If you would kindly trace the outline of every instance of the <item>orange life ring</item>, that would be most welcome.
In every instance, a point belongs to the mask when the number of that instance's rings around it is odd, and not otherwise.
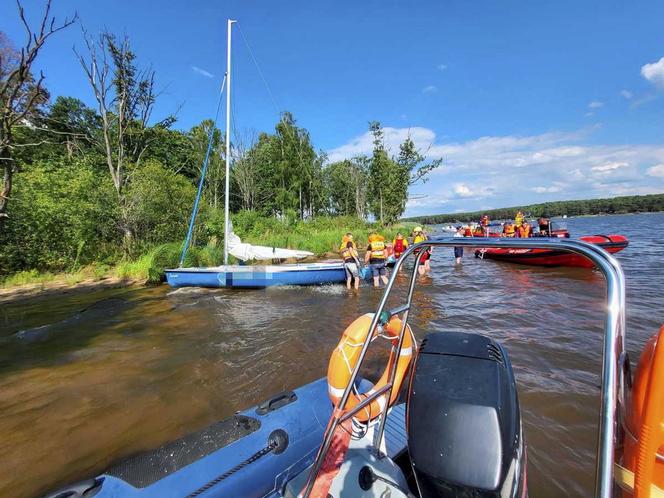
[[[329,362],[327,376],[329,397],[335,405],[339,402],[350,380],[351,374],[357,363],[364,342],[368,334],[373,314],[366,314],[359,317],[347,327],[332,354]],[[363,422],[373,420],[396,401],[413,356],[415,345],[411,328],[407,326],[401,350],[396,365],[396,374],[394,384],[389,402],[385,404],[385,395],[381,396],[355,415],[356,419]],[[389,379],[389,366],[394,360],[402,323],[398,317],[394,316],[382,328],[378,327],[374,334],[375,338],[382,332],[389,338],[392,344],[388,366],[372,389],[365,393],[359,394],[352,392],[347,402],[345,409],[350,410],[367,397],[386,385]]]
[[[616,469],[629,478],[626,486],[619,481],[623,488],[623,496],[638,498],[664,495],[664,463],[661,459],[664,454],[664,325],[647,343],[640,357],[634,378],[633,386],[628,395],[625,421],[627,432],[624,441],[624,457],[621,466]],[[653,490],[659,493],[650,495]]]

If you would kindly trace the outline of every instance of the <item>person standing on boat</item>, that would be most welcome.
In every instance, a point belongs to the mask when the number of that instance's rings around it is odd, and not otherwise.
[[[543,216],[538,219],[539,230],[541,235],[550,237],[551,236],[550,227],[550,222],[549,218]]]
[[[416,250],[415,253],[419,255],[417,259],[418,263],[418,271],[421,276],[430,271],[430,265],[429,261],[431,256],[431,248],[429,247],[426,251]],[[413,235],[413,244],[417,244],[428,240],[428,238],[420,226],[415,228]]]
[[[485,214],[480,219],[480,226],[482,229],[482,236],[489,236],[489,230],[490,220],[489,216]]]
[[[454,247],[454,252],[456,266],[461,264],[464,251],[464,247]],[[463,227],[459,226],[456,232],[453,237],[456,238],[460,237],[463,238],[464,236],[464,231]]]
[[[408,247],[408,241],[403,236],[401,232],[398,232],[395,239],[393,241],[393,248],[395,260],[398,260]]]
[[[525,215],[519,210],[516,215],[515,217],[515,221],[517,229],[521,227],[524,223],[525,219]]]
[[[386,248],[383,236],[379,235],[375,230],[370,233],[368,240],[369,242],[365,255],[365,263],[369,264],[372,275],[374,287],[380,287],[379,280],[382,280],[385,285],[388,283],[386,267]]]
[[[520,238],[530,238],[532,235],[532,228],[530,224],[530,223],[524,221],[520,227],[519,225],[517,232],[517,236]]]
[[[515,237],[515,231],[516,233],[515,225],[511,222],[509,221],[504,224],[503,231],[503,235],[504,237],[508,237],[510,238]]]
[[[343,236],[339,251],[344,263],[344,267],[346,274],[346,283],[347,289],[351,290],[351,284],[354,279],[355,290],[359,289],[360,278],[359,277],[359,262],[357,250],[355,242],[353,240],[353,236],[350,231]]]

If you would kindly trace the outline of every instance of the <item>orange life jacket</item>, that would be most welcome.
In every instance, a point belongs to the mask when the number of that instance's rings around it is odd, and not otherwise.
[[[504,227],[504,236],[509,237],[514,237],[515,233],[515,226],[510,224]]]
[[[529,223],[523,223],[519,228],[519,237],[522,238],[529,238],[531,234],[531,227]]]

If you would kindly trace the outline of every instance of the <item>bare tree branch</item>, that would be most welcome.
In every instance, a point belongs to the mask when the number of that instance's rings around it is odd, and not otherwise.
[[[15,169],[12,153],[14,146],[12,129],[16,125],[22,123],[48,99],[48,94],[43,87],[45,76],[41,73],[36,82],[32,76],[31,69],[43,46],[52,35],[66,28],[78,20],[77,13],[70,19],[66,17],[62,23],[56,24],[55,17],[51,17],[51,0],[47,0],[37,34],[33,31],[27,19],[21,1],[17,0],[18,15],[26,33],[26,41],[23,47],[17,52],[12,49],[7,41],[7,47],[1,47],[7,55],[0,58],[0,160],[2,165],[3,177],[2,187],[0,191],[0,223],[7,218],[6,211],[12,188]],[[0,44],[5,40],[0,39]]]

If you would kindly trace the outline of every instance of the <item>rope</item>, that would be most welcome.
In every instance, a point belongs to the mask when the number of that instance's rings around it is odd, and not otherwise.
[[[240,23],[237,23],[238,29],[251,57],[264,84],[277,114],[278,116],[280,113],[279,108],[268,84],[248,42],[242,30]]]
[[[217,477],[192,493],[185,498],[195,498],[227,478],[238,471],[254,462],[273,451],[278,446],[278,442],[273,441],[264,448],[260,450],[247,459],[221,475]]]
[[[188,251],[191,241],[199,204],[202,193],[205,177],[209,162],[209,158],[212,147],[214,134],[220,110],[222,99],[227,78],[227,75],[225,74],[222,82],[214,120],[209,133],[208,144],[204,160],[202,165],[201,176],[199,182],[197,194],[192,212],[187,234],[179,263],[179,268],[183,267],[186,255]]]

